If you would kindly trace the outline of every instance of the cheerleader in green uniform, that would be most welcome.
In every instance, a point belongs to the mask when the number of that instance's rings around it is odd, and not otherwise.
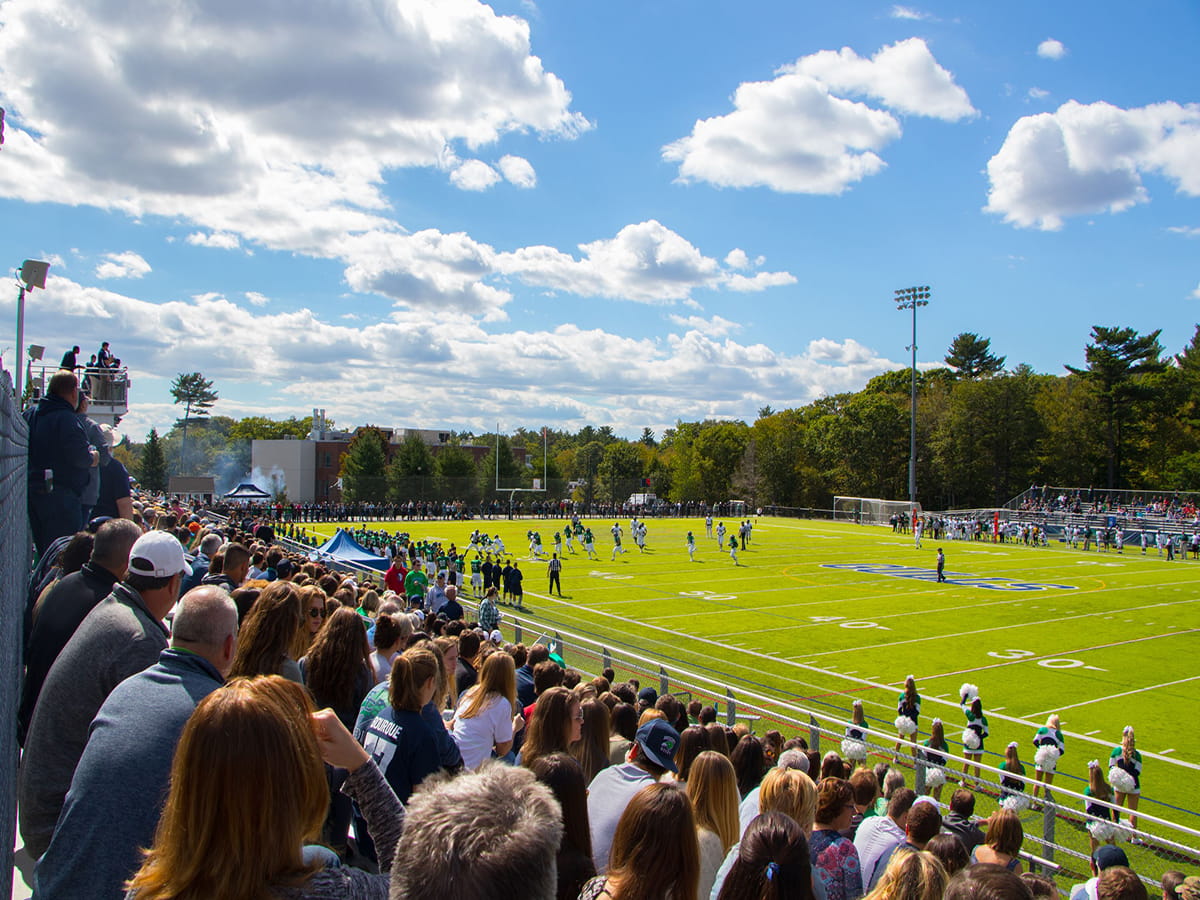
[[[1000,806],[1015,813],[1019,813],[1029,808],[1030,798],[1025,792],[1025,782],[1020,778],[1010,776],[1025,776],[1025,768],[1019,759],[1017,742],[1013,741],[1008,744],[1005,751],[1005,760],[999,764],[998,768],[1005,774],[1001,776],[1001,784]]]
[[[964,748],[963,754],[967,761],[963,766],[964,786],[971,762],[975,762],[975,778],[977,782],[980,777],[979,763],[982,758],[984,750],[984,741],[988,735],[988,723],[983,711],[982,703],[977,686],[967,683],[960,688],[960,700],[966,719],[967,724],[962,736]]]
[[[1113,802],[1113,791],[1105,780],[1102,767],[1097,759],[1088,762],[1088,785],[1083,792],[1088,801],[1085,806],[1085,812],[1090,818],[1086,826],[1090,837],[1090,855],[1094,861],[1095,853],[1101,843],[1114,844],[1119,835],[1119,828],[1115,822],[1116,812],[1103,804]]]
[[[1035,778],[1037,783],[1032,788],[1032,796],[1036,798],[1040,785],[1044,783],[1047,797],[1055,774],[1058,760],[1065,752],[1065,741],[1061,732],[1059,715],[1055,714],[1049,717],[1045,726],[1039,729],[1032,740],[1035,747]]]
[[[864,763],[867,757],[867,750],[866,743],[868,729],[865,723],[865,717],[862,701],[856,699],[853,703],[853,720],[846,729],[844,739],[841,744],[842,756],[853,764],[858,765]]]
[[[921,705],[921,699],[916,689],[914,676],[908,675],[905,680],[905,690],[899,696],[897,704],[897,716],[895,723],[899,737],[895,746],[895,753],[898,759],[903,741],[913,741],[918,729],[918,722]],[[913,747],[914,761],[918,751]]]
[[[939,802],[942,788],[946,781],[945,766],[949,749],[944,736],[944,727],[940,718],[935,718],[931,724],[930,738],[923,743],[920,755],[926,765],[925,774],[925,789],[927,794]]]
[[[1137,829],[1137,819],[1136,812],[1140,795],[1140,776],[1142,768],[1142,757],[1135,747],[1134,729],[1130,724],[1124,727],[1121,745],[1113,749],[1110,755],[1108,779],[1116,795],[1116,804],[1130,809],[1129,823],[1132,828]]]

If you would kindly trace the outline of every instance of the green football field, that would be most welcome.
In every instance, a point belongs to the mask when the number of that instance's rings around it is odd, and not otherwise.
[[[566,552],[562,576],[565,598],[547,596],[546,564],[528,560],[527,529],[539,529],[548,554],[559,522],[539,520],[383,524],[383,528],[465,546],[474,527],[500,536],[525,573],[525,615],[545,625],[601,640],[619,656],[621,648],[825,712],[848,717],[852,698],[863,698],[868,717],[881,735],[894,736],[895,698],[907,673],[915,675],[922,698],[922,740],[934,715],[943,718],[952,747],[964,727],[957,694],[962,682],[978,684],[992,731],[986,749],[999,752],[1013,739],[1032,774],[1032,735],[1053,711],[1061,715],[1068,753],[1059,764],[1060,784],[1080,791],[1088,759],[1106,760],[1126,724],[1133,724],[1144,760],[1142,810],[1196,828],[1200,799],[1200,733],[1189,723],[1200,689],[1200,560],[1166,562],[1152,548],[1126,547],[1123,553],[944,540],[915,549],[912,538],[883,528],[762,517],[736,566],[697,519],[650,519],[645,554],[632,545],[627,518],[622,520],[625,553],[612,559],[611,520],[590,520],[598,559]],[[934,583],[936,547],[945,549],[947,584]],[[696,534],[696,562],[689,561],[684,537],[689,529]],[[329,537],[335,525],[314,526]]]

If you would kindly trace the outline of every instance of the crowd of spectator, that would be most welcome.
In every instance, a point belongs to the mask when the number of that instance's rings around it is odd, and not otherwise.
[[[205,514],[134,495],[129,518],[112,518],[53,542],[31,578],[21,732],[24,750],[18,782],[21,837],[36,862],[35,898],[134,898],[587,898],[591,900],[791,898],[806,900],[1026,900],[1056,889],[1048,879],[1026,872],[1020,817],[1005,807],[978,821],[971,790],[955,789],[945,813],[933,797],[916,795],[899,766],[855,767],[832,752],[821,757],[801,738],[720,725],[715,708],[664,694],[607,670],[589,679],[546,644],[506,643],[494,620],[480,625],[456,602],[458,584],[438,580],[413,592],[406,581],[343,574],[279,545],[274,521],[206,519]],[[1106,842],[1095,847],[1093,877],[1079,884],[1071,900],[1148,900],[1122,849]],[[1163,900],[1200,900],[1200,881],[1179,877]],[[397,560],[417,570],[432,545],[404,541]]]

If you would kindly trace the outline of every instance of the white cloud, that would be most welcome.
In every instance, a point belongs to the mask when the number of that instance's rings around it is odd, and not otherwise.
[[[876,98],[886,106],[904,113],[955,121],[977,115],[965,91],[955,83],[952,74],[939,65],[922,39],[912,38],[882,48],[870,59],[859,57],[850,47],[837,51],[821,51],[801,59],[780,71],[805,74],[816,78],[838,94],[861,95]]]
[[[688,331],[696,331],[708,337],[721,337],[743,329],[740,324],[718,316],[707,319],[697,316],[680,316],[672,313],[667,319]]]
[[[1070,100],[1054,112],[1025,117],[1015,122],[998,153],[987,164],[991,184],[986,209],[1021,227],[1058,230],[1067,216],[1121,211],[1150,199],[1142,180],[1142,174],[1159,174],[1176,183],[1178,192],[1193,196],[1200,195],[1200,105],[1168,102],[1127,110],[1102,102],[1084,105]]]
[[[687,299],[694,289],[728,286],[736,290],[758,290],[776,284],[792,283],[795,279],[788,272],[760,273],[752,279],[723,270],[717,260],[707,257],[683,237],[655,220],[623,227],[614,238],[581,244],[582,257],[577,258],[548,246],[527,247],[495,257],[497,270],[517,277],[527,284],[587,296],[599,296],[649,303],[668,303]]]
[[[505,155],[498,161],[498,166],[505,179],[516,186],[522,188],[532,188],[536,186],[537,180],[536,173],[532,165],[524,158],[512,155]]]
[[[480,160],[472,159],[464,162],[451,172],[450,179],[455,186],[463,190],[480,191],[486,190],[500,180],[501,176],[495,169]]]
[[[324,2],[297,16],[285,1],[143,5],[130,0],[81,5],[67,0],[9,0],[0,32],[0,78],[9,115],[0,196],[35,202],[54,201],[183,219],[205,230],[278,249],[322,256],[327,240],[349,233],[393,229],[385,187],[387,171],[412,165],[446,169],[457,145],[474,151],[516,131],[569,139],[592,126],[574,110],[565,84],[531,52],[529,24],[517,16],[502,16],[478,0],[409,0],[403,3]]]
[[[1050,92],[1035,86],[1030,88],[1027,95],[1030,99],[1039,100],[1044,99],[1049,96]]]
[[[421,312],[398,312],[385,321],[327,322],[307,309],[264,313],[213,295],[155,304],[51,275],[46,294],[54,302],[27,308],[29,341],[47,343],[51,335],[71,333],[82,347],[121,336],[114,348],[123,359],[136,360],[135,401],[122,430],[139,440],[152,424],[165,429],[178,417],[160,372],[175,372],[181,359],[203,360],[204,372],[221,390],[220,412],[232,415],[305,415],[314,406],[325,407],[338,424],[440,422],[459,428],[493,429],[495,409],[516,421],[554,421],[576,429],[587,422],[608,421],[621,433],[638,433],[643,426],[667,427],[679,418],[747,417],[766,402],[779,408],[806,403],[822,395],[861,388],[871,376],[902,366],[851,340],[817,339],[802,354],[785,354],[761,344],[742,344],[724,336],[738,327],[720,317],[677,320],[685,333],[638,339],[568,324],[545,330],[494,333],[457,313],[433,317]],[[364,373],[393,370],[401,360],[406,379],[424,387],[414,395],[362,391]],[[545,384],[572,384],[570,397],[548,399]],[[15,314],[15,296],[0,293],[0,317]]]
[[[934,18],[929,14],[914,8],[900,5],[893,5],[890,14],[892,18],[916,21],[924,21]]]
[[[976,115],[964,90],[954,83],[953,76],[937,63],[923,40],[915,38],[882,48],[870,59],[861,58],[847,47],[840,52],[820,51],[781,68],[773,81],[742,83],[735,92],[731,114],[696,121],[691,134],[662,148],[663,159],[678,163],[681,182],[701,180],[727,187],[765,186],[780,192],[839,194],[856,182],[886,167],[877,152],[901,136],[901,124],[893,114],[843,96],[869,96],[903,113],[954,120]]]
[[[269,304],[270,298],[261,293],[254,291],[245,291],[244,295],[248,302],[254,306],[259,307],[263,307]]]
[[[725,260],[726,265],[732,269],[744,270],[750,267],[750,262],[749,258],[745,252],[739,248],[735,248],[726,255]]]
[[[1187,237],[1200,237],[1200,227],[1188,226],[1170,226],[1167,230],[1172,233],[1182,234]]]
[[[191,245],[224,249],[235,249],[239,247],[241,241],[237,235],[226,232],[193,232],[186,237],[186,242]]]
[[[1037,55],[1043,59],[1057,60],[1061,59],[1066,55],[1067,50],[1063,43],[1055,39],[1047,39],[1038,44],[1037,51]]]
[[[136,252],[129,251],[118,253],[111,253],[105,254],[105,261],[97,266],[95,272],[96,277],[102,279],[129,278],[140,279],[152,271],[150,264]]]
[[[1198,284],[1197,288],[1192,291],[1190,295],[1189,295],[1191,299],[1200,299],[1200,284]]]
[[[732,274],[727,277],[724,282],[728,289],[738,292],[759,292],[771,287],[790,285],[796,283],[797,279],[789,272],[761,272],[749,277],[741,274]]]

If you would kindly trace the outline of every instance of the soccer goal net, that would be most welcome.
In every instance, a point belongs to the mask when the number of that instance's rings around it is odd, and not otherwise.
[[[834,520],[847,521],[868,525],[890,524],[892,516],[902,514],[910,516],[922,514],[920,503],[912,504],[905,500],[888,500],[872,498],[834,496]]]

